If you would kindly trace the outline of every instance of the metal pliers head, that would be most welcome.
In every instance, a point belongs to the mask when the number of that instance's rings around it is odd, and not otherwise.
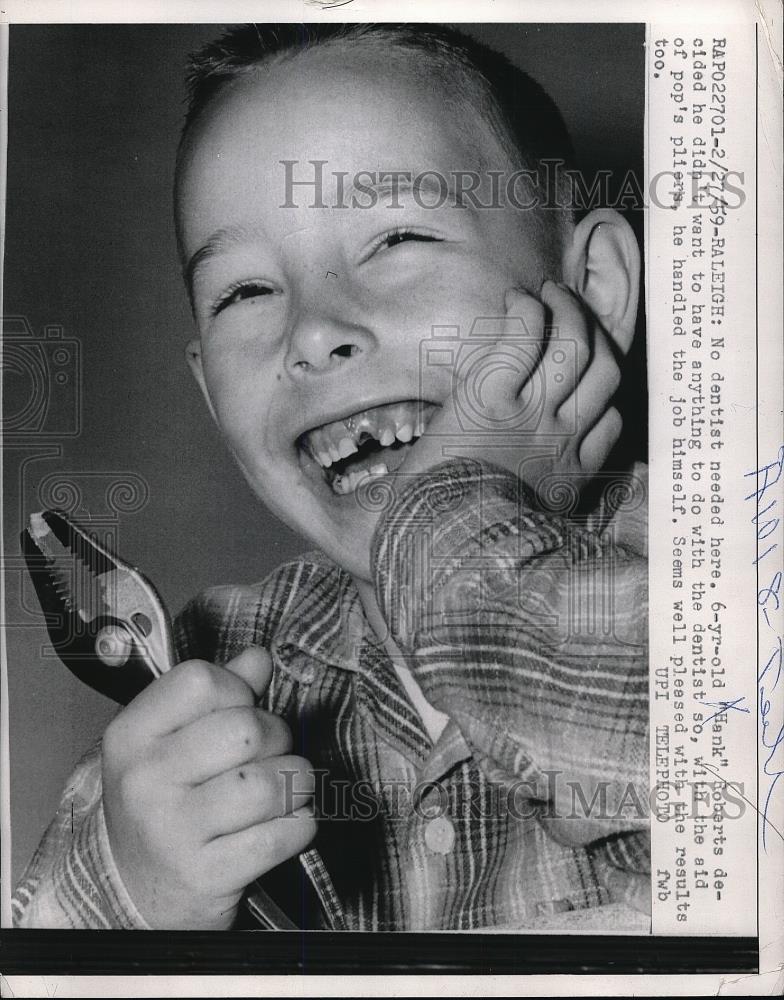
[[[150,582],[135,568],[120,559],[60,512],[49,510],[31,515],[28,527],[22,534],[22,550],[43,611],[53,648],[65,665],[81,680],[103,694],[122,704],[128,704],[150,681],[173,666],[174,654],[170,621],[164,605]]]

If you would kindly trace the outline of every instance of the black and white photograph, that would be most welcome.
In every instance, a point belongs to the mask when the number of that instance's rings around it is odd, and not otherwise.
[[[51,972],[304,973],[757,972],[753,924],[736,922],[724,938],[698,915],[709,894],[733,893],[732,820],[779,846],[773,668],[763,649],[758,696],[724,683],[732,551],[722,498],[734,489],[715,442],[729,398],[717,290],[726,291],[716,197],[683,168],[719,159],[723,213],[751,203],[752,187],[721,139],[702,150],[700,105],[681,93],[725,74],[722,40],[651,38],[645,21],[342,21],[313,3],[302,20],[177,23],[12,23],[8,29],[7,150],[3,280],[4,815],[4,941],[23,971],[53,942]],[[646,286],[653,223],[692,198],[688,220],[650,266],[667,271],[666,333],[656,344],[675,391],[651,394],[652,311],[663,304]],[[764,795],[735,779],[731,741],[758,719],[768,781]],[[783,464],[758,453],[745,470],[749,532],[755,508],[772,500]],[[667,169],[655,175],[648,132],[660,60],[669,125]],[[649,615],[652,549],[666,553],[668,594]],[[670,422],[666,454],[649,479],[652,428]],[[676,839],[651,865],[652,837],[665,825]],[[663,607],[672,650],[650,652]],[[652,492],[668,507],[655,534],[648,521]]]

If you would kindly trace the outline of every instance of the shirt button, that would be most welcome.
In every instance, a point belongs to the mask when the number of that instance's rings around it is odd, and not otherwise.
[[[452,823],[447,817],[442,815],[429,821],[425,829],[424,839],[428,849],[435,853],[446,855],[452,850],[455,842],[455,831]]]

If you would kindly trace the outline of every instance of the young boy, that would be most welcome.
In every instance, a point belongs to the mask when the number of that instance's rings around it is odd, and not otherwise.
[[[108,727],[102,746],[83,761],[15,895],[18,925],[227,929],[237,925],[246,884],[268,872],[272,889],[300,896],[295,855],[315,843],[335,891],[324,912],[306,902],[293,914],[302,925],[370,930],[645,926],[647,742],[646,574],[636,492],[628,514],[601,509],[583,522],[541,510],[543,494],[598,473],[619,433],[619,414],[608,405],[620,378],[613,352],[629,349],[636,319],[639,263],[635,238],[617,214],[597,210],[576,224],[568,211],[523,206],[517,181],[535,181],[540,163],[568,148],[555,108],[530,80],[476,44],[437,26],[248,26],[207,48],[194,63],[191,106],[178,155],[175,196],[178,239],[198,334],[188,360],[230,448],[259,499],[320,550],[281,568],[257,587],[216,587],[191,603],[176,622],[180,664],[141,693]],[[612,608],[613,629],[598,627],[588,610],[599,598]]]

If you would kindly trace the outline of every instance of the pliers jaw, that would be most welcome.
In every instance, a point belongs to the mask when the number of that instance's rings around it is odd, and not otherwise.
[[[31,516],[29,527],[21,535],[22,549],[45,619],[52,646],[63,663],[82,681],[120,704],[127,704],[153,679],[173,664],[173,653],[169,620],[161,602],[151,585],[138,571],[124,563],[58,511],[45,511]]]

